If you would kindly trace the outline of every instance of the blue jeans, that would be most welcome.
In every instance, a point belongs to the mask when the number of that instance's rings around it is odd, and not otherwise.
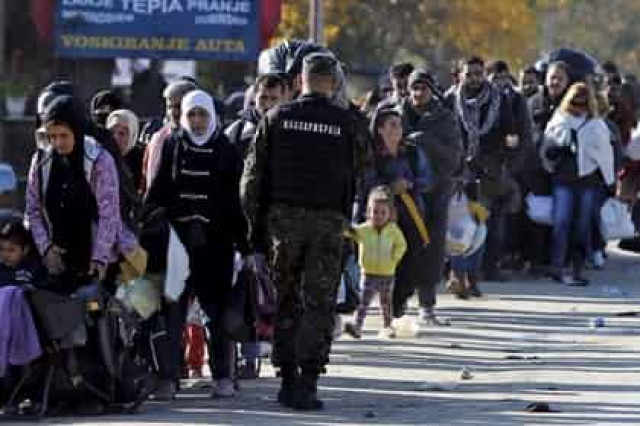
[[[554,269],[559,270],[564,266],[571,248],[575,246],[574,268],[580,269],[584,265],[584,260],[590,253],[590,235],[593,225],[594,210],[597,202],[598,194],[597,187],[584,185],[573,185],[554,183],[552,192],[554,205],[551,256],[551,264]]]
[[[466,256],[450,256],[450,266],[453,271],[457,273],[470,273],[479,271],[481,269],[485,248],[484,243],[483,246],[470,255]]]

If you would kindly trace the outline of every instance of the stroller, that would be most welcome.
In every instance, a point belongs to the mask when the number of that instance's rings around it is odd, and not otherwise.
[[[136,354],[145,353],[142,346],[146,343],[136,335],[140,320],[117,299],[104,291],[101,284],[91,283],[68,295],[41,289],[35,289],[27,293],[28,302],[31,307],[43,350],[43,356],[24,368],[9,395],[4,412],[5,416],[25,414],[41,417],[50,413],[52,407],[62,407],[96,401],[106,412],[135,413],[153,389],[148,360]]]

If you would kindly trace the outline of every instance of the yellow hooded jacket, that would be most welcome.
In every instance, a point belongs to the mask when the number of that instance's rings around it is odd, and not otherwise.
[[[407,249],[407,244],[403,234],[395,222],[390,222],[381,229],[377,229],[372,225],[368,223],[364,223],[356,226],[349,232],[348,236],[354,239],[359,245],[359,264],[363,274],[390,277],[395,276],[395,270]]]

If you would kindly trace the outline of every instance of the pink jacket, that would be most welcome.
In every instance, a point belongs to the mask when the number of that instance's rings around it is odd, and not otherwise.
[[[118,260],[119,254],[128,252],[134,248],[137,243],[135,235],[124,226],[120,214],[119,181],[117,170],[113,159],[109,153],[105,150],[91,137],[85,137],[85,172],[92,190],[96,198],[98,209],[98,218],[94,235],[91,259],[106,265]],[[51,244],[44,199],[51,161],[50,154],[42,151],[35,154],[32,160],[28,178],[26,200],[26,218],[40,255],[44,255]],[[41,175],[47,180],[41,184],[40,180]]]

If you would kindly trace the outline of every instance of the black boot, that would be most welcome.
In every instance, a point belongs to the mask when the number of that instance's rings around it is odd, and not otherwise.
[[[324,408],[324,403],[317,398],[317,390],[318,372],[316,368],[310,371],[303,370],[299,380],[293,408],[297,410],[309,411],[314,410],[320,410]]]
[[[298,380],[299,380],[297,367],[294,365],[283,365],[280,370],[281,380],[281,387],[278,394],[278,402],[282,405],[290,408],[294,406],[294,401],[296,393]]]

